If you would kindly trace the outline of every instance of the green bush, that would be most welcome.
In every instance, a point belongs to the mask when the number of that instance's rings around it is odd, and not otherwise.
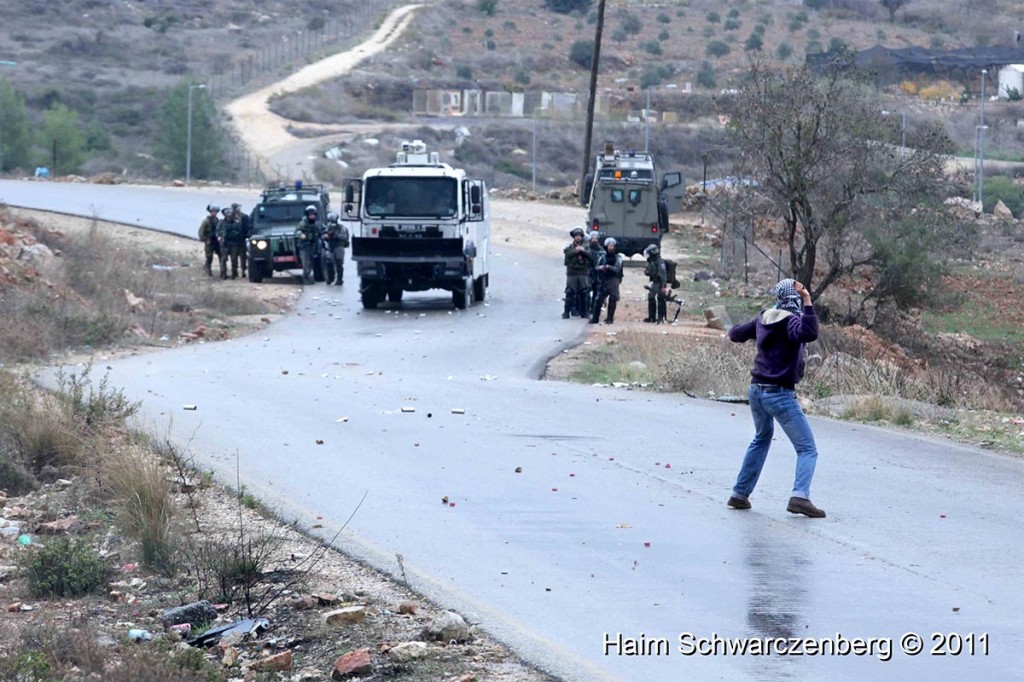
[[[96,591],[107,582],[110,568],[87,539],[76,540],[65,536],[49,539],[45,545],[32,547],[20,557],[20,566],[28,582],[29,590],[33,597],[75,597]]]
[[[717,84],[713,67],[709,61],[703,61],[700,68],[697,73],[697,83],[702,87],[709,89],[715,88]]]
[[[761,51],[763,47],[763,40],[760,34],[756,33],[751,33],[748,37],[744,44],[744,51]]]
[[[649,40],[642,43],[641,47],[648,53],[656,56],[662,54],[662,50],[661,45],[657,40]]]
[[[984,185],[983,205],[985,211],[991,213],[998,201],[1002,201],[1017,218],[1024,216],[1024,186],[1015,184],[1011,179],[1005,176],[992,176],[985,178]]]
[[[585,12],[592,5],[592,0],[545,0],[544,4],[546,8],[554,12],[562,14],[570,14],[574,12]]]
[[[660,23],[667,24],[671,23],[671,18],[667,13],[662,12],[657,15],[656,20]]]
[[[725,42],[721,40],[715,40],[708,43],[706,47],[706,53],[710,56],[717,58],[723,57],[731,52],[730,46]]]
[[[476,6],[479,11],[487,16],[493,16],[496,14],[498,5],[498,0],[476,0]]]
[[[724,22],[723,27],[724,31],[731,31],[738,30],[741,26],[741,22],[735,19],[729,18]]]
[[[710,11],[706,13],[705,19],[709,23],[720,23],[721,19],[719,14],[714,11]]]
[[[578,40],[573,42],[570,48],[569,57],[570,61],[585,69],[590,69],[592,64],[594,45],[593,40]]]
[[[789,58],[792,54],[792,47],[786,42],[782,42],[777,46],[776,51],[776,57],[780,60],[785,60]]]

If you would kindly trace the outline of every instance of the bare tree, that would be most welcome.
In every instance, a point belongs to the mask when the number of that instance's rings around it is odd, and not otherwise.
[[[808,286],[815,301],[830,287],[846,277],[870,300],[875,286],[880,280],[879,267],[898,267],[904,257],[939,257],[959,233],[945,229],[930,230],[928,226],[946,222],[943,200],[953,192],[944,175],[944,152],[950,145],[943,131],[924,124],[907,137],[907,147],[902,146],[901,117],[884,116],[870,89],[835,72],[822,77],[805,68],[777,69],[760,62],[753,62],[738,94],[726,104],[731,114],[729,130],[741,156],[739,174],[757,181],[757,191],[767,200],[775,219],[782,225],[788,252],[789,274]],[[897,303],[914,298],[898,296],[899,280],[889,280],[875,298]],[[850,306],[852,316],[863,309],[863,301]],[[894,254],[894,244],[909,252]],[[921,287],[922,281],[905,285]]]
[[[891,23],[895,23],[895,12],[909,4],[910,0],[879,0],[879,2],[889,13]]]

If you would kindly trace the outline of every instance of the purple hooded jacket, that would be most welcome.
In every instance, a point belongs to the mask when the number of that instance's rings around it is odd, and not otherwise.
[[[764,310],[756,317],[745,323],[733,326],[727,333],[731,341],[741,343],[756,338],[757,353],[751,374],[753,382],[778,385],[792,390],[802,378],[804,371],[803,345],[818,339],[818,320],[812,305],[804,306],[802,315],[774,308]]]

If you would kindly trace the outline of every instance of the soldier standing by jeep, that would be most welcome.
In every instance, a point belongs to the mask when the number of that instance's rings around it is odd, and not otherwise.
[[[648,317],[642,320],[647,323],[661,323],[665,321],[667,313],[668,277],[667,269],[660,252],[660,248],[656,244],[651,244],[644,249],[644,255],[647,260],[647,264],[645,268],[645,274],[651,282],[648,288]]]
[[[327,222],[323,236],[325,247],[329,253],[324,254],[326,262],[332,265],[333,273],[327,271],[325,275],[330,279],[333,274],[333,280],[328,284],[337,285],[343,285],[344,264],[346,249],[351,241],[349,231],[340,221],[338,213],[330,212],[327,216]]]
[[[296,243],[302,268],[303,284],[310,285],[316,282],[313,271],[317,251],[319,247],[321,228],[318,218],[317,207],[309,204],[305,209],[305,217],[301,220],[296,228]]]
[[[223,209],[224,218],[218,223],[218,237],[221,243],[222,257],[221,279],[227,279],[226,261],[230,258],[231,270],[231,279],[237,279],[239,261],[240,257],[244,257],[245,239],[242,224],[237,214],[231,207]]]
[[[569,232],[574,241],[563,249],[566,271],[566,282],[564,307],[562,318],[567,320],[572,313],[582,317],[589,315],[590,269],[593,264],[592,256],[588,246],[583,243],[584,231],[580,228],[575,228]]]
[[[240,255],[241,273],[244,279],[247,275],[247,254],[244,246],[251,234],[252,224],[250,216],[243,212],[239,203],[232,203],[232,210],[242,226],[243,240],[242,238],[243,248]]]
[[[205,260],[204,267],[204,271],[207,275],[212,277],[212,264],[214,253],[220,259],[222,273],[224,268],[223,257],[217,236],[217,232],[218,220],[217,215],[220,209],[217,205],[211,204],[207,206],[208,215],[202,221],[198,231],[198,239],[203,243]]]
[[[604,251],[600,256],[595,269],[600,280],[597,297],[594,303],[590,323],[595,324],[599,322],[601,309],[607,297],[608,305],[605,324],[613,324],[615,312],[620,295],[620,284],[622,280],[624,259],[623,255],[617,252],[617,241],[611,237],[604,239]]]

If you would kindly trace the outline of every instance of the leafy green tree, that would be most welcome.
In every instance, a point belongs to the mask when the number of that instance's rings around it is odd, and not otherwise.
[[[708,43],[705,49],[708,55],[717,58],[723,57],[728,54],[731,50],[730,46],[725,42],[721,40],[715,40]]]
[[[642,31],[643,25],[638,16],[627,11],[622,11],[619,16],[621,22],[620,27],[621,29],[630,35],[637,35]]]
[[[545,7],[554,12],[562,14],[570,14],[574,12],[586,12],[592,4],[593,0],[544,0]]]
[[[571,44],[569,57],[572,62],[585,69],[591,69],[593,61],[594,40],[577,40]]]
[[[24,99],[6,79],[0,79],[0,170],[7,171],[16,168],[28,168],[31,163],[30,155],[32,142]]]
[[[782,42],[777,46],[775,54],[778,59],[784,61],[788,59],[792,54],[793,50],[791,46],[788,42]]]
[[[754,32],[750,34],[744,44],[744,50],[748,52],[753,51],[761,51],[763,47],[763,39],[759,33]]]
[[[44,111],[42,124],[38,134],[38,144],[41,151],[40,156],[44,165],[52,162],[54,150],[56,150],[56,167],[50,170],[54,173],[66,174],[78,172],[86,159],[86,136],[79,127],[77,113],[58,101]]]
[[[756,62],[749,67],[738,96],[728,101],[729,133],[740,155],[739,175],[757,180],[757,195],[765,201],[760,215],[772,215],[781,224],[788,248],[788,263],[783,265],[792,276],[807,285],[814,300],[838,282],[857,283],[836,296],[846,296],[844,319],[851,322],[887,303],[902,307],[919,298],[909,287],[924,289],[938,286],[937,270],[924,266],[928,260],[942,264],[947,255],[968,251],[974,228],[956,221],[943,205],[943,199],[956,193],[945,173],[945,157],[952,145],[940,126],[923,125],[901,149],[901,129],[879,114],[877,101],[868,87],[834,73],[822,78],[805,67],[777,69]],[[925,280],[906,281],[900,271],[911,267]]]
[[[697,73],[696,77],[698,85],[708,89],[712,89],[716,87],[717,83],[713,66],[709,61],[703,61]]]
[[[889,12],[890,22],[895,23],[895,15],[898,10],[909,4],[910,0],[879,0],[879,3]]]
[[[207,179],[214,177],[220,169],[224,153],[224,135],[218,119],[215,103],[205,89],[194,88],[192,92],[191,153],[190,171],[193,178]],[[188,152],[188,103],[190,83],[185,81],[167,92],[160,113],[160,131],[155,147],[155,156],[165,164],[171,174],[175,176],[185,176]]]
[[[487,16],[494,16],[497,11],[499,0],[477,0],[476,6],[479,11]]]

